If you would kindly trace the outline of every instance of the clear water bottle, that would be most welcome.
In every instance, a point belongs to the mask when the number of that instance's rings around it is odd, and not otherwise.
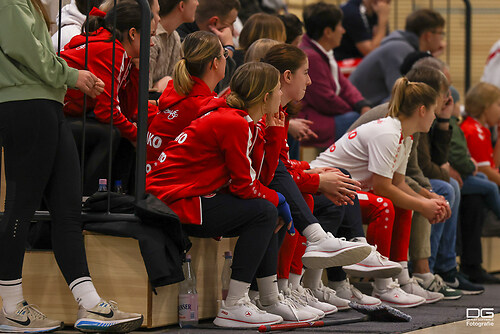
[[[224,254],[225,260],[221,276],[222,288],[222,299],[225,300],[227,296],[231,277],[232,254],[231,251],[226,251]]]
[[[185,261],[183,265],[183,272],[186,279],[180,283],[179,290],[179,324],[181,328],[190,327],[198,324],[198,297],[196,287],[196,279],[191,264],[191,255],[188,254]]]
[[[107,187],[107,179],[99,179],[98,193],[99,192],[106,192],[108,190]]]
[[[119,194],[124,194],[123,186],[122,185],[122,181],[120,180],[115,180],[115,192]]]

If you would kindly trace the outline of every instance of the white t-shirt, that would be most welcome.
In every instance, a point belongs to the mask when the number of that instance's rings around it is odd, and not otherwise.
[[[353,179],[361,182],[362,190],[366,191],[371,190],[373,185],[372,178],[374,173],[384,177],[392,179],[395,172],[405,175],[408,158],[410,153],[413,140],[411,136],[404,138],[402,136],[401,122],[398,118],[386,117],[362,125],[341,137],[340,139],[313,161],[309,164],[311,168],[322,167],[336,167],[343,168],[350,172]]]
[[[486,82],[500,87],[500,40],[493,45],[491,49],[485,66],[483,75],[480,82]]]

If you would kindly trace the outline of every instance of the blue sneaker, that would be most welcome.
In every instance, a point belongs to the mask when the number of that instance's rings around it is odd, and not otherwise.
[[[480,285],[476,284],[470,282],[466,276],[462,273],[458,272],[456,268],[454,268],[447,272],[438,274],[442,277],[447,286],[451,287],[451,288],[460,290],[466,295],[475,295],[480,294],[484,292],[484,287]]]

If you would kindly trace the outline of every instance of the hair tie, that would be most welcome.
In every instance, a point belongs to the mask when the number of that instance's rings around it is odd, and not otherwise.
[[[102,17],[103,19],[106,15],[106,13],[95,7],[94,6],[90,12],[89,11],[89,16]]]

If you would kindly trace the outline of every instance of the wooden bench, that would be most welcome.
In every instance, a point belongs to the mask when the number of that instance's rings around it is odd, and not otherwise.
[[[103,298],[116,301],[121,310],[140,313],[144,315],[143,327],[151,328],[175,324],[178,322],[178,284],[157,288],[155,294],[150,286],[137,241],[133,239],[96,234],[86,232],[84,237],[90,272],[97,290]],[[77,305],[59,269],[51,251],[27,251],[23,271],[23,287],[25,296],[29,302],[37,305],[49,317],[63,321],[67,324],[74,324],[77,312]],[[225,251],[234,249],[235,239],[223,239],[219,242],[212,239],[202,239],[192,238],[193,246],[190,252],[197,281],[200,318],[212,318],[216,316],[218,308],[218,301],[221,297],[221,288],[220,277],[224,260],[223,256]]]

